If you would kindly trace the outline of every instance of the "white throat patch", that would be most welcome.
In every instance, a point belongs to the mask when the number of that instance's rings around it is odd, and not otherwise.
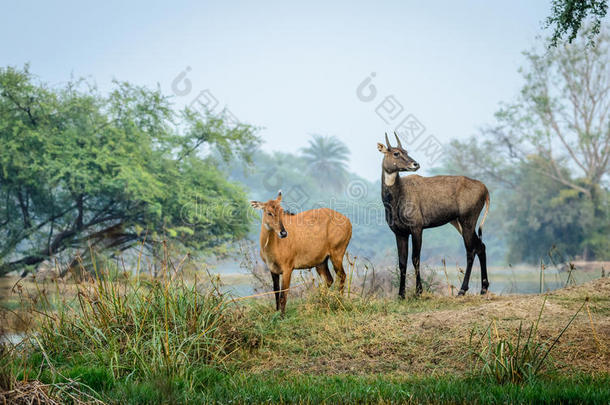
[[[390,186],[394,185],[395,182],[398,174],[398,172],[395,172],[390,174],[384,171],[384,183],[386,186]]]

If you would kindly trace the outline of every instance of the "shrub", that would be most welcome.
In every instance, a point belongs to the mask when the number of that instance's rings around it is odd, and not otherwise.
[[[557,336],[549,342],[541,341],[536,337],[539,323],[546,301],[546,295],[536,321],[530,325],[529,330],[525,332],[521,321],[517,335],[514,339],[500,338],[496,329],[496,339],[494,340],[492,334],[492,325],[495,330],[495,322],[491,322],[477,344],[473,346],[474,328],[471,333],[469,347],[476,360],[475,365],[480,363],[479,373],[500,384],[509,383],[518,384],[526,381],[530,381],[539,375],[548,364],[548,355],[583,307],[584,303]],[[482,346],[482,341],[487,336],[487,344]]]
[[[64,305],[44,307],[40,312],[44,315],[37,333],[32,339],[33,351],[42,353],[50,368],[54,369],[52,362],[78,364],[107,369],[113,379],[125,378],[136,379],[159,377],[170,379],[177,377],[190,379],[192,370],[202,366],[221,367],[233,351],[241,346],[255,347],[259,341],[255,328],[250,327],[248,319],[227,296],[219,293],[217,289],[209,288],[196,280],[191,282],[181,279],[173,279],[164,273],[161,279],[143,280],[137,277],[116,282],[98,277],[93,283],[86,283],[77,286],[76,298],[66,301]]]

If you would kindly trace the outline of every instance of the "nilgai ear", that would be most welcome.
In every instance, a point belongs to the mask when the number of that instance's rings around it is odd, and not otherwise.
[[[382,153],[386,153],[387,151],[387,150],[386,146],[381,143],[377,143],[377,149]]]
[[[259,201],[250,201],[251,206],[256,209],[263,209],[264,207],[264,203]]]
[[[278,197],[277,195],[276,201],[281,202],[282,198],[282,193],[280,189],[278,192]]]

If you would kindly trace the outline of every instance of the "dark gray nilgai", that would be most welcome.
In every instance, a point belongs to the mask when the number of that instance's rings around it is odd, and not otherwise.
[[[416,276],[416,295],[422,293],[422,285],[419,271],[423,229],[431,228],[451,223],[463,237],[467,255],[467,267],[459,295],[463,295],[468,289],[468,285],[475,254],[479,257],[482,285],[481,294],[486,294],[489,284],[487,275],[485,246],[481,240],[482,230],[489,208],[489,193],[484,183],[462,176],[445,176],[423,177],[416,175],[400,177],[399,171],[416,171],[421,166],[409,156],[395,133],[398,147],[391,147],[386,133],[386,145],[377,143],[378,150],[384,155],[382,166],[382,186],[381,193],[388,225],[395,234],[399,260],[400,278],[399,297],[405,298],[405,281],[408,252],[408,237],[412,236],[412,260]],[[483,206],[486,207],[477,235],[474,230]]]

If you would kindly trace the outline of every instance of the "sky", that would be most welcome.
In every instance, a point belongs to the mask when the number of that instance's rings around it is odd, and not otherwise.
[[[344,2],[312,1],[302,2],[276,1],[248,2],[230,1],[204,2],[106,1],[102,2],[38,1],[21,2],[2,0],[3,20],[0,26],[0,66],[30,64],[30,69],[41,80],[57,86],[74,77],[89,77],[103,90],[110,89],[113,78],[151,87],[158,86],[180,106],[197,100],[218,111],[226,107],[237,121],[259,126],[264,151],[298,152],[313,134],[334,135],[346,143],[351,151],[350,169],[371,181],[380,178],[381,157],[375,145],[383,140],[383,133],[398,130],[410,155],[421,163],[423,174],[443,158],[444,146],[453,139],[464,139],[491,122],[500,102],[514,100],[523,82],[518,70],[526,62],[521,52],[532,48],[544,33],[541,25],[550,11],[550,1],[396,1]]]

